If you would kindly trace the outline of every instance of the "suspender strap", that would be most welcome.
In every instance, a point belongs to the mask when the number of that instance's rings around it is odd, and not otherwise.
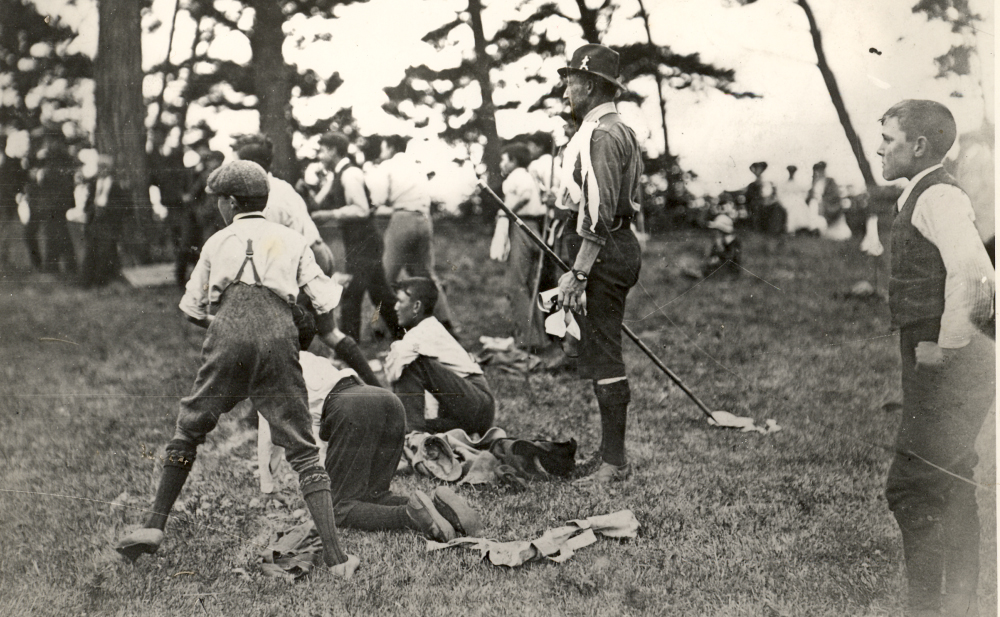
[[[252,240],[248,239],[247,244],[246,256],[244,261],[241,265],[234,281],[237,282],[241,280],[245,266],[249,261],[253,272],[256,287],[262,287],[262,283],[252,258],[253,257]]]

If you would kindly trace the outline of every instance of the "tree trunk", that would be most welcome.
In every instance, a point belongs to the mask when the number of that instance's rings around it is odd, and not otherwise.
[[[153,239],[152,212],[148,191],[148,173],[145,148],[146,130],[144,123],[146,112],[142,97],[141,32],[141,3],[131,0],[100,0],[98,4],[99,16],[99,33],[98,48],[95,64],[96,145],[99,152],[113,155],[115,162],[115,174],[130,190],[133,208],[122,214],[125,218],[122,244],[127,260],[136,263],[147,263],[150,258],[149,247]]]
[[[817,64],[829,92],[830,96],[853,152],[856,158],[866,186],[869,191],[877,185],[859,137],[852,124],[835,78],[826,60],[822,45],[821,34],[811,9],[806,0],[796,0],[805,13],[807,17],[814,46],[817,57]]]
[[[489,73],[491,61],[486,52],[486,43],[483,28],[481,14],[482,6],[480,0],[469,0],[469,10],[474,37],[475,59],[475,74],[481,90],[482,105],[478,111],[481,133],[486,141],[484,148],[483,161],[487,169],[488,179],[487,181],[491,188],[498,189],[501,181],[501,176],[499,164],[500,158],[500,144],[496,125],[495,106],[493,99],[493,88]]]
[[[293,184],[297,181],[300,171],[292,143],[291,118],[291,93],[290,68],[284,61],[282,49],[285,38],[282,28],[285,18],[278,0],[253,0],[249,3],[255,10],[254,24],[250,37],[252,56],[250,65],[254,81],[254,89],[259,101],[260,130],[272,140],[274,147],[271,173]]]
[[[580,17],[579,24],[583,31],[583,37],[589,44],[600,44],[600,34],[597,25],[597,18],[599,9],[591,9],[587,7],[585,0],[575,0],[580,12]]]
[[[663,163],[663,167],[668,185],[667,186],[667,194],[670,195],[670,182],[671,184],[670,163],[671,159],[668,136],[667,116],[667,106],[663,90],[662,78],[659,73],[659,66],[658,64],[656,79],[658,97],[661,113],[661,123],[664,142]],[[643,21],[650,49],[652,53],[656,53],[656,47],[652,40],[648,14],[646,11],[643,0],[638,0],[640,9],[639,14]]]

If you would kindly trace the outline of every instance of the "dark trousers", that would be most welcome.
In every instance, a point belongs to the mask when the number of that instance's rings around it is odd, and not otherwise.
[[[901,328],[900,345],[902,363],[903,417],[895,443],[897,451],[887,478],[886,498],[902,532],[907,570],[910,608],[935,610],[940,602],[943,573],[946,593],[975,594],[979,572],[979,523],[974,486],[942,471],[907,453],[911,452],[963,478],[971,480],[978,459],[974,449],[975,441],[994,397],[995,383],[995,351],[993,341],[978,332],[967,347],[949,351],[955,354],[944,366],[932,368],[917,367],[915,357],[916,344],[923,341],[937,341],[939,322],[935,320]]]
[[[406,432],[419,431],[438,433],[460,428],[471,434],[476,433],[483,435],[492,425],[495,412],[495,402],[493,393],[483,375],[473,375],[463,378],[445,367],[438,360],[425,356],[420,356],[404,368],[400,378],[393,386],[393,390],[399,397],[406,411]],[[424,391],[430,392],[438,402],[438,418],[425,419]]]
[[[395,311],[395,294],[387,281],[382,262],[382,241],[371,219],[357,222],[345,223],[342,230],[345,250],[346,272],[352,277],[344,289],[340,305],[340,329],[356,341],[360,341],[362,302],[366,291],[394,338],[401,338],[402,334]]]
[[[396,283],[405,268],[406,276],[430,278],[435,281],[439,293],[433,316],[446,325],[452,321],[451,313],[443,287],[436,277],[433,249],[433,229],[431,219],[422,213],[408,211],[396,211],[391,216],[384,234],[384,248],[383,259],[386,276],[390,285]]]
[[[244,399],[250,398],[254,407],[269,423],[274,444],[285,448],[285,455],[292,468],[299,473],[320,467],[318,451],[312,432],[312,423],[307,404],[307,391],[298,358],[298,335],[288,304],[267,288],[237,283],[228,287],[222,297],[219,310],[208,330],[202,351],[202,362],[191,395],[181,400],[174,437],[167,447],[167,453],[193,459],[196,448],[204,442],[207,434],[214,429],[220,416]]]
[[[513,319],[515,342],[522,349],[537,350],[549,342],[544,327],[544,319],[537,307],[535,284],[538,273],[538,260],[542,258],[541,250],[519,226],[512,225],[509,233],[510,249],[505,277],[506,295],[511,308],[511,318]],[[525,219],[525,224],[537,235],[541,235],[541,220]]]
[[[578,376],[584,379],[597,380],[626,376],[622,352],[622,328],[626,298],[631,288],[637,283],[641,264],[641,249],[637,239],[628,224],[623,224],[619,229],[611,233],[592,268],[588,278],[586,290],[586,316],[575,314],[581,328],[581,336],[578,364]],[[566,238],[573,260],[583,240],[571,231]]]
[[[50,272],[59,272],[60,262],[64,263],[67,272],[75,273],[77,269],[76,257],[65,214],[65,210],[46,211],[42,221],[45,246],[43,269]]]
[[[405,418],[403,405],[393,393],[385,389],[361,384],[356,378],[350,376],[337,384],[325,400],[319,437],[328,442],[325,466],[330,479],[337,526],[350,525],[352,512],[359,504],[400,505],[399,498],[390,493],[390,484],[402,454],[404,440]]]
[[[121,223],[114,213],[106,212],[106,208],[100,208],[95,211],[92,219],[85,228],[85,248],[81,276],[81,283],[85,286],[100,286],[108,284],[117,277],[120,271],[120,263],[117,243],[120,235]]]

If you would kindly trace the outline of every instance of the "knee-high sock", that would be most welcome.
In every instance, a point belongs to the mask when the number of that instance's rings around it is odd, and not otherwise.
[[[321,467],[300,474],[300,485],[302,493],[324,547],[324,560],[327,566],[333,566],[347,561],[347,557],[340,547],[337,532],[331,493],[329,477]]]
[[[605,384],[594,383],[594,389],[600,412],[602,429],[601,454],[604,461],[611,464],[621,466],[627,462],[625,451],[625,437],[628,405],[630,401],[630,387],[627,380],[621,380]]]
[[[942,530],[939,521],[924,521],[917,524],[900,525],[903,540],[908,588],[907,606],[912,610],[939,610],[941,601],[942,577],[944,566],[944,557],[942,547]],[[902,522],[897,515],[897,522]]]
[[[151,513],[147,520],[145,527],[164,530],[170,512],[186,481],[195,457],[195,452],[181,452],[168,450]]]
[[[367,360],[354,339],[349,336],[347,336],[334,346],[335,355],[358,373],[359,377],[367,384],[372,386],[383,387],[370,367]]]

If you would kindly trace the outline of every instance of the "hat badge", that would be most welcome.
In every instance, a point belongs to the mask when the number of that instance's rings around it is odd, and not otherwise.
[[[589,62],[590,56],[586,55],[581,62],[579,68],[582,70],[589,70]]]

